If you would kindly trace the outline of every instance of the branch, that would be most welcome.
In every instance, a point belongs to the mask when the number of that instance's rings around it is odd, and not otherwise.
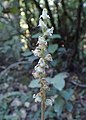
[[[31,62],[29,61],[19,61],[21,62],[17,62],[10,65],[4,70],[0,73],[0,79],[11,69],[15,67],[17,67],[22,64],[26,64]]]
[[[71,81],[72,84],[82,88],[86,88],[86,85],[85,84],[81,84],[74,81]]]
[[[79,4],[77,12],[77,23],[75,37],[75,54],[77,54],[77,58],[79,58],[78,47],[79,40],[80,36],[80,31],[81,19],[82,7],[83,3],[82,5],[82,0],[79,0]]]

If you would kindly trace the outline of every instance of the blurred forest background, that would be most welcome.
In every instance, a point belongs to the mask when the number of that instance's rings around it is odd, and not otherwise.
[[[42,12],[43,8],[46,8],[51,19],[50,19],[49,23],[49,27],[54,26],[54,32],[53,36],[52,36],[47,39],[48,43],[48,49],[49,53],[51,53],[53,58],[53,62],[49,63],[50,69],[46,70],[47,74],[47,79],[53,80],[52,85],[50,82],[50,92],[46,94],[49,96],[58,96],[55,101],[54,106],[46,108],[45,119],[48,120],[86,120],[86,1],[84,0],[0,0],[0,120],[40,120],[40,103],[34,103],[32,96],[35,93],[39,90],[39,86],[34,79],[32,75],[33,68],[37,64],[38,58],[33,55],[32,50],[35,49],[38,36],[41,34],[39,26],[37,27],[39,21],[39,17]]]

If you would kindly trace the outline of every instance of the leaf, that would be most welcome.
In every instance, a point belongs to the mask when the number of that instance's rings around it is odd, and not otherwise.
[[[32,38],[37,38],[42,34],[38,33],[33,35],[32,34]]]
[[[17,115],[13,116],[15,115],[5,115],[4,118],[4,120],[18,120],[18,116]]]
[[[66,53],[66,49],[61,47],[58,49],[58,53],[62,54]]]
[[[51,85],[52,83],[54,87],[60,91],[64,88],[65,84],[65,82],[64,78],[68,77],[67,76],[67,74],[68,73],[65,72],[57,74],[54,78],[51,79]]]
[[[32,80],[30,84],[29,85],[30,88],[40,88],[39,80],[38,79],[36,80]]]
[[[6,102],[1,103],[4,105],[2,106],[5,111],[7,108],[8,107]]]
[[[65,108],[66,106],[66,108],[70,113],[72,111],[73,107],[72,103],[71,102],[67,102]]]
[[[20,98],[22,102],[23,103],[27,102],[25,101],[28,100],[29,95],[28,97],[26,94],[22,94],[22,96]]]
[[[64,72],[62,73],[57,74],[54,78],[51,78],[47,77],[46,80],[49,84],[53,84],[54,87],[59,90],[62,90],[65,85],[64,77],[65,79],[67,77],[67,73],[65,72]],[[32,80],[30,84],[29,85],[30,88],[39,88],[40,87],[39,80],[40,79],[35,79],[37,80]]]
[[[63,96],[65,100],[69,100],[71,98],[73,94],[73,89],[69,89],[65,90],[61,92],[61,96]]]
[[[57,114],[59,116],[62,112],[64,105],[64,101],[60,96],[58,97],[57,97],[55,101],[54,110]]]
[[[54,39],[59,38],[60,39],[61,38],[60,34],[54,34],[49,38]]]
[[[26,58],[30,61],[31,61],[31,63],[36,60],[38,59],[38,57],[33,55],[30,56]]]
[[[33,55],[32,54],[32,52],[28,51],[26,51],[23,53],[21,54],[25,57]]]
[[[0,97],[0,101],[7,98],[8,97],[16,96],[20,96],[22,94],[19,92],[10,92],[6,93],[6,94],[2,96],[1,94]]]
[[[53,53],[52,54],[58,49],[58,45],[56,44],[51,44],[53,45],[49,45],[48,49],[49,53]]]

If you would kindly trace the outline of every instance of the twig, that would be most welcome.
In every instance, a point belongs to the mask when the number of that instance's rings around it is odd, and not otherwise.
[[[82,88],[86,88],[86,85],[78,83],[74,81],[71,81],[71,83],[77,86]]]
[[[18,65],[30,63],[30,61],[19,61],[21,62],[17,62],[10,65],[4,70],[0,73],[0,80],[11,68],[18,67]]]

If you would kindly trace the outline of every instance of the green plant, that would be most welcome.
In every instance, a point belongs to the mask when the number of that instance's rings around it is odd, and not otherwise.
[[[39,94],[38,92],[36,96],[34,93],[33,98],[35,98],[35,102],[41,102],[41,120],[44,120],[45,104],[49,104],[52,105],[53,100],[51,99],[47,99],[46,96],[46,92],[49,88],[47,84],[47,81],[45,80],[46,78],[45,79],[46,75],[46,68],[48,68],[47,61],[52,61],[52,59],[51,54],[47,54],[47,43],[46,38],[48,38],[48,36],[52,36],[52,35],[54,28],[52,27],[48,29],[47,22],[48,24],[48,19],[50,19],[49,15],[47,15],[47,11],[44,7],[42,14],[39,19],[39,25],[38,25],[41,29],[43,35],[38,37],[38,40],[37,45],[38,45],[34,51],[31,51],[35,54],[34,55],[39,57],[40,58],[38,63],[35,67],[34,69],[36,70],[33,72],[33,75],[34,77],[39,79],[39,83],[41,86],[40,85],[40,90]]]

